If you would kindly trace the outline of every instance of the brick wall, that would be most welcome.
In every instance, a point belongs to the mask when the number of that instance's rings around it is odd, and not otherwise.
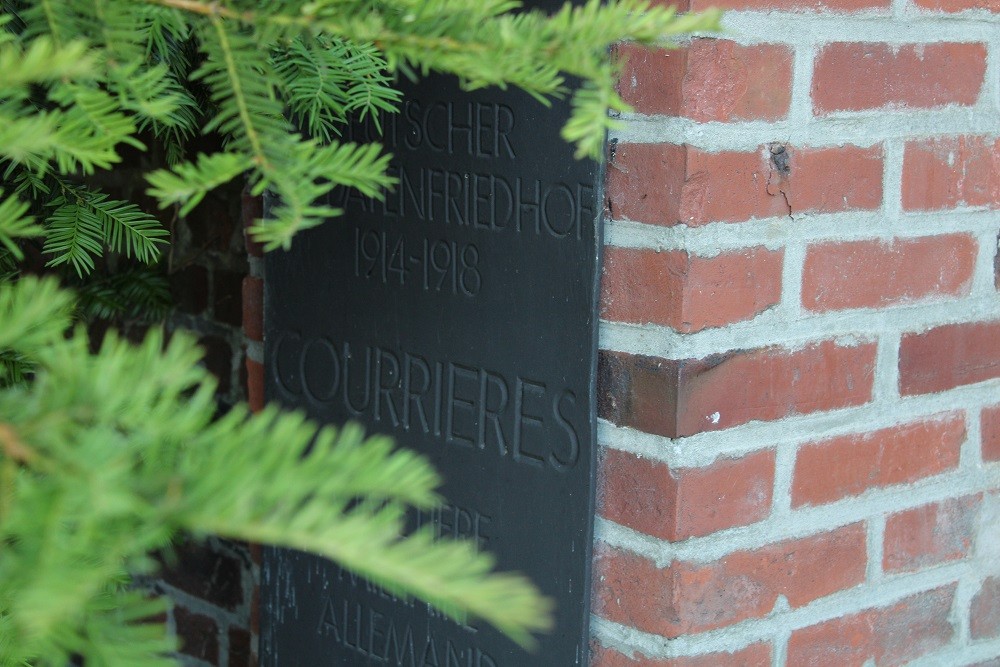
[[[1000,3],[985,0],[685,0],[681,10],[721,4],[727,9],[725,39],[697,39],[676,52],[619,49],[630,59],[619,88],[635,109],[612,137],[607,182],[607,223],[599,370],[601,463],[594,591],[594,665],[611,666],[1000,664],[1000,258]]]
[[[184,329],[197,334],[205,352],[205,365],[219,380],[217,396],[220,412],[240,400],[260,401],[260,380],[251,365],[262,356],[258,305],[256,330],[249,326],[244,334],[244,317],[254,318],[252,294],[246,294],[247,274],[260,275],[260,260],[248,254],[240,215],[253,215],[258,202],[252,199],[241,200],[238,187],[227,187],[213,193],[186,218],[176,219],[170,225],[172,244],[165,265],[176,307],[167,320],[167,330]],[[186,541],[160,557],[164,567],[160,579],[150,585],[169,596],[175,605],[168,615],[168,625],[180,637],[180,662],[187,667],[249,667],[258,663],[254,657],[255,639],[251,632],[256,609],[257,553],[245,545],[215,538]],[[249,376],[258,381],[247,392]]]

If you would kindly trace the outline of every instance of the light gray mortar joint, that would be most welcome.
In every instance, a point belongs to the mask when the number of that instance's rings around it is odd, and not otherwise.
[[[904,152],[904,139],[893,138],[885,141],[883,145],[884,163],[883,192],[883,209],[888,222],[894,228],[898,228],[902,210],[902,188]]]
[[[245,346],[246,344],[246,354],[248,358],[258,363],[264,363],[264,346],[262,342],[249,339],[246,339]]]
[[[787,442],[776,445],[775,475],[772,502],[772,517],[788,517],[792,511],[791,507],[792,489],[797,448],[797,443]]]
[[[966,409],[966,438],[962,445],[960,455],[961,467],[971,469],[978,469],[983,463],[981,455],[981,409]],[[1000,476],[998,476],[997,485],[1000,489]]]
[[[807,44],[796,46],[794,53],[792,88],[788,123],[798,125],[804,125],[812,121],[813,115],[811,92],[814,62],[817,51],[814,46]]]
[[[873,398],[875,402],[887,405],[899,400],[899,355],[901,336],[899,332],[889,331],[882,331],[879,339],[876,360],[876,373],[874,383],[874,393]]]
[[[804,606],[792,609],[777,608],[765,617],[750,619],[728,627],[671,639],[637,630],[603,619],[595,619],[594,633],[601,637],[608,635],[614,636],[619,645],[653,658],[702,655],[720,652],[734,652],[756,642],[770,641],[782,632],[789,632],[868,609],[890,606],[909,596],[918,594],[952,583],[970,571],[970,563],[953,563],[939,568],[886,580],[874,586],[861,585],[823,597]]]
[[[802,293],[802,287],[804,267],[807,251],[807,242],[789,239],[784,246],[783,251],[782,279],[780,309],[785,318],[799,319],[803,316]]]
[[[855,13],[849,16],[841,14],[828,15],[787,12],[727,12],[722,19],[726,38],[742,44],[777,43],[798,45],[803,44],[820,44],[832,42],[878,42],[894,44],[947,42],[985,42],[994,37],[995,26],[1000,25],[1000,16],[987,12],[971,15],[953,16],[945,14],[909,14],[899,17],[894,17],[881,10]]]
[[[980,230],[977,235],[978,251],[972,281],[971,294],[988,296],[997,294],[996,273],[997,267],[995,263],[1000,246],[1000,214],[994,218],[994,224],[987,228]]]
[[[886,513],[876,513],[867,520],[867,543],[868,557],[866,577],[869,583],[876,583],[883,578],[884,537],[886,518]]]
[[[259,278],[264,278],[264,263],[263,258],[252,256],[248,256],[249,275]]]
[[[807,537],[869,520],[873,516],[903,511],[964,495],[979,493],[995,488],[995,479],[990,474],[957,470],[907,485],[871,489],[860,495],[816,507],[802,506],[787,516],[774,515],[753,524],[720,530],[707,536],[690,538],[676,542],[668,542],[598,516],[595,525],[599,540],[614,547],[626,550],[653,561],[659,567],[664,567],[674,559],[702,563],[713,562],[737,551],[755,550],[775,543]]]
[[[683,118],[629,114],[623,115],[626,124],[611,133],[611,138],[622,143],[657,144],[685,144],[707,152],[736,151],[753,151],[764,145],[777,140],[787,141],[796,147],[836,147],[850,145],[866,148],[891,139],[906,140],[939,137],[945,127],[948,135],[978,134],[995,136],[998,132],[997,109],[986,101],[973,106],[948,105],[931,109],[883,109],[855,112],[840,112],[820,117],[813,117],[806,123],[790,119],[774,122],[751,121],[743,122],[697,122]]]
[[[812,442],[853,434],[860,429],[878,430],[935,418],[953,413],[958,408],[978,413],[982,408],[996,404],[1000,381],[995,379],[976,385],[966,385],[943,393],[908,397],[891,404],[872,403],[825,412],[791,416],[779,421],[756,421],[721,431],[705,432],[682,438],[673,439],[628,428],[615,426],[603,420],[598,421],[598,437],[602,446],[632,453],[640,457],[662,462],[674,468],[699,467],[710,465],[720,458],[734,458],[772,447],[797,447],[806,442]]]

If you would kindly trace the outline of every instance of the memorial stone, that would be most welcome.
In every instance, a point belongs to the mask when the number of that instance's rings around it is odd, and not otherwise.
[[[587,663],[595,452],[594,390],[602,177],[597,162],[577,160],[559,133],[569,113],[565,100],[547,107],[521,91],[490,89],[466,93],[450,77],[432,76],[404,86],[400,114],[380,117],[381,135],[373,119],[351,124],[345,139],[383,142],[394,157],[390,171],[399,181],[382,202],[345,189],[334,194],[332,204],[345,209],[345,216],[297,236],[290,251],[269,253],[266,260],[266,389],[269,400],[304,410],[314,419],[336,425],[352,419],[426,455],[443,477],[443,507],[411,515],[411,527],[431,525],[438,536],[468,538],[495,555],[500,569],[524,572],[556,605],[556,626],[531,654],[481,621],[454,623],[421,601],[401,600],[324,559],[287,550],[266,549],[262,575],[261,664],[266,666],[387,665],[399,667],[510,667],[583,665]],[[555,10],[557,3],[534,3]]]

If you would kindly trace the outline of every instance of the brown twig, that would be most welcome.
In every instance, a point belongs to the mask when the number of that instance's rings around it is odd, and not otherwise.
[[[0,423],[0,447],[5,455],[18,462],[30,464],[36,461],[38,457],[36,452],[22,442],[13,428],[7,424]]]

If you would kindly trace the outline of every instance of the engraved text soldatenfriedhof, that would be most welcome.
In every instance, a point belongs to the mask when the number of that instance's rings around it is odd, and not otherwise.
[[[267,550],[262,573],[262,664],[267,666],[384,665],[415,667],[512,667],[586,664],[593,503],[595,326],[599,239],[599,166],[576,159],[558,134],[568,112],[564,104],[548,108],[519,92],[490,90],[464,94],[450,78],[434,77],[406,87],[401,114],[381,118],[398,185],[382,202],[343,190],[330,202],[345,209],[346,216],[296,237],[292,250],[267,257],[266,384],[268,399],[306,410],[313,418],[334,424],[354,419],[428,456],[444,478],[445,506],[411,516],[411,526],[429,524],[440,537],[467,537],[495,555],[500,569],[525,572],[557,605],[555,631],[541,637],[538,652],[529,654],[483,622],[454,623],[419,601],[403,601],[327,561],[291,551]],[[347,137],[360,142],[379,138],[371,120],[353,125]]]

